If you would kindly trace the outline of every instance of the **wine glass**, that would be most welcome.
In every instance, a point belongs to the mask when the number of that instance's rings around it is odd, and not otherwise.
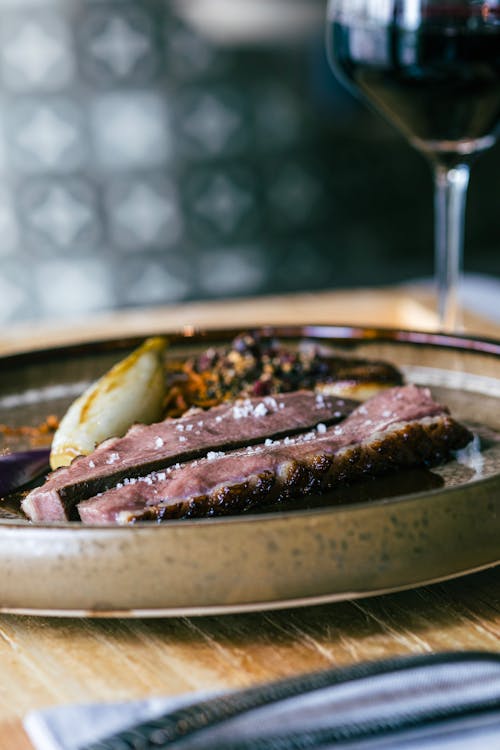
[[[457,330],[460,326],[458,290],[462,262],[465,206],[472,157],[494,145],[500,120],[500,0],[329,0],[327,14],[327,51],[332,68],[347,85],[364,98],[401,130],[413,145],[429,159],[433,169],[435,185],[435,260],[439,325],[442,330]]]

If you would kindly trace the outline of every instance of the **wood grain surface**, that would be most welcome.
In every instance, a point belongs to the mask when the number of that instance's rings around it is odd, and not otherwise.
[[[150,620],[72,619],[42,618],[0,615],[0,750],[27,750],[32,747],[21,728],[20,719],[31,710],[45,706],[77,702],[122,700],[153,695],[177,694],[200,689],[242,687],[306,671],[405,654],[471,650],[500,651],[500,567],[444,583],[405,592],[356,601],[268,613]],[[391,291],[294,298],[285,298],[232,305],[231,323],[290,322],[359,322],[360,309],[372,325],[403,325],[411,305],[414,327],[426,327],[434,314],[425,301],[405,300],[401,293]],[[94,320],[74,331],[75,337],[92,338],[99,332],[104,336],[152,330],[163,327],[168,317],[173,326],[180,325],[182,312],[176,307],[176,319],[171,310],[113,317],[100,327]],[[58,343],[69,337],[68,330],[51,326],[3,337],[3,350]],[[220,303],[197,308],[198,322],[204,320],[206,325],[228,325],[227,309]],[[474,319],[474,330],[491,335],[498,331],[491,322]],[[321,318],[320,307],[330,305]]]
[[[122,334],[141,335],[191,326],[204,328],[277,324],[330,323],[365,324],[403,328],[433,329],[437,326],[432,297],[418,290],[408,291],[393,288],[353,292],[347,291],[305,293],[245,299],[187,303],[151,308],[103,314],[72,320],[33,321],[13,326],[0,332],[0,353],[75,342],[108,338]],[[488,326],[488,321],[481,320],[481,326]]]
[[[122,700],[147,696],[175,694],[193,690],[249,686],[264,681],[327,667],[340,666],[397,655],[470,650],[500,651],[500,569],[496,568],[434,586],[364,600],[275,612],[214,617],[147,620],[100,620],[37,618],[4,615],[0,619],[0,655],[1,671],[0,718],[21,717],[31,709],[49,705],[77,702]],[[2,726],[0,746],[3,750],[22,750],[18,724],[11,722]]]
[[[434,295],[420,288],[390,288],[306,293],[245,299],[190,303],[96,315],[79,319],[23,323],[0,331],[0,353],[61,345],[71,342],[89,341],[123,335],[143,335],[191,326],[196,328],[233,327],[248,327],[253,325],[320,324],[348,324],[423,330],[437,330]],[[498,324],[465,310],[464,315],[464,327],[467,333],[473,333],[496,337],[500,330]]]

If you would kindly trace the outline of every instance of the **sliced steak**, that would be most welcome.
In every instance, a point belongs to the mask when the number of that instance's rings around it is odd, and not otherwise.
[[[340,484],[409,467],[433,464],[447,459],[452,451],[464,447],[472,438],[471,433],[449,415],[447,409],[432,400],[429,390],[410,386],[394,388],[381,393],[356,409],[341,425],[334,427],[320,427],[311,432],[224,454],[213,452],[200,459],[137,479],[128,479],[119,486],[99,496],[80,503],[77,508],[84,523],[132,523],[139,520],[163,521],[169,519],[220,515],[267,505],[286,499],[325,492]]]
[[[120,480],[136,477],[205,455],[210,451],[229,450],[308,430],[319,423],[328,424],[337,423],[353,410],[358,403],[349,400],[317,395],[309,391],[298,391],[273,397],[260,397],[222,404],[205,412],[189,413],[178,419],[170,419],[151,425],[134,425],[123,438],[112,438],[101,444],[91,455],[75,459],[70,466],[61,468],[50,474],[44,485],[33,490],[24,499],[22,507],[27,516],[33,521],[59,521],[72,516],[76,502],[94,495],[116,485]]]

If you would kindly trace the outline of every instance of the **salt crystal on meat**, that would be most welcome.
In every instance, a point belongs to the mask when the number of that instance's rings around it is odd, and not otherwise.
[[[76,504],[84,499],[124,482],[125,478],[142,476],[153,471],[163,471],[175,461],[182,463],[212,451],[235,449],[246,444],[261,442],[263,451],[265,439],[275,440],[283,436],[314,429],[317,423],[337,421],[339,417],[333,417],[333,408],[339,409],[336,401],[325,399],[324,413],[314,409],[316,394],[309,392],[296,391],[275,397],[266,395],[243,399],[233,404],[223,404],[204,414],[203,418],[186,415],[178,420],[169,419],[155,425],[135,425],[123,438],[113,438],[114,446],[108,442],[96,448],[95,453],[74,462],[70,466],[52,474],[43,486],[35,488],[23,501],[23,510],[33,520],[62,520],[70,517]],[[266,418],[253,419],[266,412]],[[216,422],[216,417],[222,417],[222,423]],[[233,422],[232,414],[239,419]],[[346,412],[352,411],[353,403]]]
[[[272,396],[268,396],[264,398],[264,402],[267,407],[275,411],[277,411],[278,407],[278,405],[275,399]]]
[[[209,451],[206,457],[208,461],[212,461],[217,459],[225,455],[224,452],[220,451]]]
[[[253,412],[253,416],[258,417],[265,416],[268,412],[266,405],[262,402],[255,407]]]

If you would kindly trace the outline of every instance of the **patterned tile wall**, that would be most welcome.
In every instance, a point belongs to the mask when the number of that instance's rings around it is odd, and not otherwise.
[[[0,0],[0,320],[71,316],[108,308],[163,303],[186,299],[330,286],[335,284],[393,280],[383,269],[394,264],[387,254],[408,236],[404,208],[397,227],[380,218],[400,190],[378,194],[381,170],[386,176],[393,169],[379,147],[366,150],[366,130],[338,146],[339,133],[352,136],[353,123],[366,124],[349,98],[329,83],[332,100],[326,99],[321,36],[292,49],[218,47],[179,20],[170,2],[113,0],[106,1]],[[366,249],[378,251],[377,272],[362,275]],[[401,275],[420,269],[411,253],[399,258]],[[361,199],[370,228],[364,231],[353,196],[358,192]],[[369,120],[370,138],[386,138],[384,126]],[[426,230],[416,230],[414,242],[430,238]],[[426,182],[419,163],[413,181]],[[411,210],[431,210],[424,199]],[[371,183],[367,175],[366,157],[370,160]],[[350,246],[350,254],[334,250]]]
[[[258,187],[262,179],[249,156],[259,138],[269,151],[294,143],[299,125],[294,94],[278,81],[260,82],[263,106],[256,107],[251,93],[230,75],[237,61],[233,52],[221,51],[180,23],[167,3],[151,2],[25,2],[0,0],[1,149],[0,154],[0,315],[1,319],[64,315],[115,306],[162,303],[192,297],[260,291],[266,274],[260,227],[262,209]],[[269,198],[277,212],[306,210],[318,187],[293,170],[275,172]]]

